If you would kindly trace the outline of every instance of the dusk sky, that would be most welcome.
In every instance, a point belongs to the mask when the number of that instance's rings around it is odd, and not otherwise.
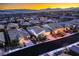
[[[75,7],[79,7],[79,3],[2,3],[1,2],[0,7],[1,10],[6,9],[31,9],[36,10],[49,8],[66,8]]]

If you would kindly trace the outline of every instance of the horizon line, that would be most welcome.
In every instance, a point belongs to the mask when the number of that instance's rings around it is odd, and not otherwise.
[[[64,9],[75,8],[79,8],[79,7],[65,7],[63,8],[59,7],[61,8],[57,7],[59,8],[55,7],[57,8],[48,8],[36,9],[20,9],[22,8],[15,9],[17,8],[13,9],[0,9],[1,10],[39,10],[50,9]]]

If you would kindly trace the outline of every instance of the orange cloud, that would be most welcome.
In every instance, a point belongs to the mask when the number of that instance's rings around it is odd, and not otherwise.
[[[36,10],[48,8],[66,8],[75,7],[79,7],[79,3],[3,3],[5,4],[0,4],[0,9],[32,9]]]

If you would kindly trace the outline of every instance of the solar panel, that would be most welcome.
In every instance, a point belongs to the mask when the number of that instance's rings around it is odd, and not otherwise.
[[[44,29],[39,27],[40,26],[36,26],[32,27],[29,27],[28,30],[29,31],[32,33],[36,32],[34,33],[38,34],[43,31],[44,31]]]
[[[11,30],[9,30],[8,33],[11,40],[18,39],[15,37],[19,34],[17,30],[15,29]]]
[[[18,39],[16,38],[22,36],[20,35],[25,36],[29,36],[29,34],[23,29],[18,29],[20,30],[14,29],[12,29],[8,31],[9,35],[11,40]]]
[[[0,32],[0,41],[6,42],[5,41],[4,33],[2,32]]]

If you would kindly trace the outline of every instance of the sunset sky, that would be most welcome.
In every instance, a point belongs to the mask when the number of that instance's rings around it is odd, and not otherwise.
[[[29,9],[36,10],[49,8],[66,8],[75,7],[79,7],[79,3],[2,3],[0,4],[0,8],[1,10],[8,9]]]

